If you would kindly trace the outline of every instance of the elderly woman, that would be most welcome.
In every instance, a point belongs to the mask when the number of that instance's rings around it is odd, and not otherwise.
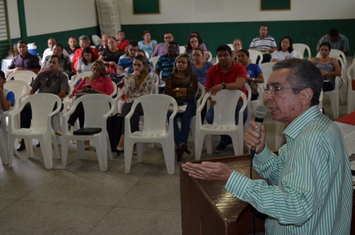
[[[126,101],[122,108],[122,113],[125,117],[131,110],[134,101],[139,97],[151,93],[152,88],[153,80],[152,76],[148,73],[148,67],[145,56],[139,55],[133,58],[133,73],[125,75],[124,80],[123,93],[126,97]],[[141,104],[138,104],[130,120],[131,130],[132,132],[139,131],[139,116],[143,116],[143,110]],[[124,150],[124,121],[123,123],[121,137],[119,142],[116,148],[119,152]],[[133,153],[136,153],[136,150],[133,150]]]
[[[116,73],[117,63],[120,57],[120,56],[124,54],[124,51],[120,50],[117,45],[117,41],[112,37],[111,36],[108,40],[108,47],[103,50],[98,60],[102,61],[105,64],[107,71],[108,74]]]
[[[319,52],[321,56],[320,58],[313,58],[311,61],[315,66],[319,68],[322,73],[324,81],[323,84],[323,91],[327,91],[334,90],[335,84],[335,77],[341,75],[341,71],[338,60],[337,59],[329,57],[329,54],[331,49],[331,45],[327,42],[323,42],[320,46],[320,48]]]
[[[104,63],[101,61],[95,61],[91,67],[92,74],[89,76],[84,78],[80,83],[73,91],[71,95],[69,96],[70,98],[74,96],[78,93],[87,92],[92,92],[104,94],[111,95],[114,90],[113,84],[110,78],[106,77],[106,69]],[[80,103],[70,117],[68,121],[69,127],[74,125],[76,120],[79,119],[80,128],[83,128],[85,119],[83,105]],[[85,148],[86,150],[90,149],[89,141],[85,141]]]
[[[272,62],[276,62],[281,61],[287,59],[294,58],[298,58],[296,51],[293,48],[293,43],[291,38],[286,36],[280,40],[277,50],[275,50],[272,54]]]
[[[232,46],[233,44],[232,59],[236,62],[238,62],[238,54],[237,56],[238,52],[242,49],[242,43],[241,39],[236,39],[234,40]]]
[[[176,150],[177,160],[180,161],[185,151],[188,155],[190,152],[186,145],[190,129],[190,125],[191,119],[196,113],[196,105],[194,99],[196,93],[198,88],[198,82],[196,76],[192,71],[191,66],[191,62],[186,54],[181,54],[176,58],[173,70],[173,73],[168,76],[166,82],[165,93],[175,98],[179,106],[184,106],[184,110],[183,110],[176,115],[174,119],[174,137],[175,143],[177,147]],[[181,118],[181,129],[179,129],[177,122],[177,118]],[[170,116],[172,112],[168,111],[168,116]]]
[[[237,54],[238,58],[238,63],[239,63],[245,67],[247,71],[247,82],[251,89],[252,94],[251,99],[252,100],[256,100],[259,95],[258,92],[258,87],[257,83],[262,83],[264,82],[264,78],[261,70],[259,66],[259,65],[251,63],[250,62],[249,54],[248,50],[244,49],[240,49]]]

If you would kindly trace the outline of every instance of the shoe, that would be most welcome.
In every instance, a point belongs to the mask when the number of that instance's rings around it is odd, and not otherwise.
[[[224,144],[220,142],[215,149],[216,152],[223,152],[226,148],[227,146]]]
[[[37,142],[36,147],[40,147],[40,142]]]
[[[88,150],[92,147],[90,145],[84,145],[84,150]]]
[[[185,153],[190,154],[191,153],[189,149],[188,151],[187,145],[184,143],[180,145],[180,147]]]
[[[175,152],[177,157],[177,161],[180,162],[184,153],[184,149],[183,151],[179,146],[178,148],[176,148]]]
[[[55,134],[59,136],[62,136],[62,131],[56,131]]]
[[[25,146],[24,140],[22,139],[16,150],[19,152],[25,150],[26,149]]]
[[[122,147],[117,146],[116,149],[118,152],[123,152],[124,150],[124,148]]]

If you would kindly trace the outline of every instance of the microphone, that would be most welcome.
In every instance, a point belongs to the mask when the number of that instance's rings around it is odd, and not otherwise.
[[[255,129],[256,131],[260,133],[260,127],[263,122],[264,118],[266,117],[267,113],[268,110],[266,106],[262,105],[258,105],[255,109],[255,122],[257,123],[258,127],[259,128]],[[255,154],[255,147],[252,147],[251,152],[251,157],[253,158]]]

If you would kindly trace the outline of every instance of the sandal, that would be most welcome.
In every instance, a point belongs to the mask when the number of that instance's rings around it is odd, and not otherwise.
[[[90,145],[84,145],[84,150],[88,150],[92,147]]]

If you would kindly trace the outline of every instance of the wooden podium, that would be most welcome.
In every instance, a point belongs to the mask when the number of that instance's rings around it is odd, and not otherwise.
[[[253,207],[247,203],[235,197],[225,190],[225,182],[197,180],[192,178],[180,168],[180,180],[181,202],[182,230],[184,235],[189,234],[193,235],[204,234],[215,234],[219,235],[226,234],[231,234],[235,235],[244,234],[253,234]],[[208,159],[208,161],[227,163],[233,169],[249,177],[250,165],[250,155],[243,155],[241,156],[220,158],[216,159]],[[256,232],[263,232],[266,215],[260,213],[256,211]],[[253,170],[253,179],[261,178]],[[195,163],[199,163],[203,161],[195,161]]]

